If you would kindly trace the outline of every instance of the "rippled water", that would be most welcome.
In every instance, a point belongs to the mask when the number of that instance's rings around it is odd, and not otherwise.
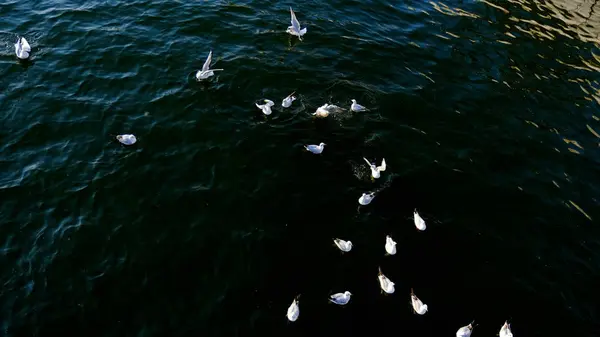
[[[475,318],[474,336],[495,335],[508,318],[516,336],[592,336],[599,330],[596,288],[600,277],[599,201],[600,75],[600,19],[597,2],[569,1],[297,1],[293,5],[300,22],[309,29],[302,43],[286,34],[290,3],[271,1],[87,1],[82,6],[71,1],[7,1],[0,6],[0,202],[0,317],[3,336],[225,336],[244,335],[303,336],[393,334],[448,337]],[[326,101],[348,108],[352,97],[373,110],[365,114],[344,113],[317,121],[310,114]],[[197,83],[194,76],[212,47],[214,67],[225,68],[207,83]],[[28,38],[33,50],[30,62],[17,62],[13,45],[18,33]],[[378,265],[397,284],[394,296],[380,295],[376,279]],[[361,157],[388,161],[388,170],[373,183]],[[327,304],[327,294],[346,290],[355,294],[349,307],[340,308]],[[426,316],[412,315],[409,304],[410,287],[430,306]],[[301,293],[301,315],[296,323],[288,323],[283,315],[294,297]],[[331,244],[332,236],[353,240],[354,251],[342,257]],[[275,100],[278,108],[267,118],[253,104],[264,98]],[[322,142],[329,144],[321,157],[302,152],[302,144]],[[417,232],[410,218],[416,207],[428,222],[427,232]],[[398,255],[385,258],[383,246],[388,233],[398,241]],[[139,143],[125,148],[113,139],[118,133],[135,133]],[[357,197],[369,189],[379,193],[371,205],[358,209]],[[282,111],[278,102],[294,90],[300,95],[292,109]]]

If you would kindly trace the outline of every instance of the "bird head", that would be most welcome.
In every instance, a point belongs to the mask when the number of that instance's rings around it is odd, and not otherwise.
[[[352,103],[356,103],[356,100],[355,99],[351,99]]]
[[[321,146],[325,146],[326,144],[322,142],[318,145]]]
[[[353,248],[351,247],[353,246],[351,241],[347,241],[347,244],[349,248]]]
[[[347,296],[351,296],[352,295],[349,291],[345,291],[345,295]]]
[[[428,307],[425,303],[421,308],[422,313],[423,312],[427,312],[428,311]]]

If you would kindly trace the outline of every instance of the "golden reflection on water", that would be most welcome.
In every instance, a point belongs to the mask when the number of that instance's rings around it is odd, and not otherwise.
[[[535,121],[525,120],[527,124],[541,131],[547,131],[560,137],[565,148],[554,148],[557,152],[570,153],[580,156],[586,154],[584,147],[590,148],[590,155],[598,156],[600,132],[600,118],[596,116],[600,103],[600,50],[600,0],[587,1],[583,0],[479,0],[477,4],[469,7],[470,13],[464,9],[449,6],[440,1],[429,3],[435,11],[451,16],[460,16],[477,21],[482,20],[501,29],[490,41],[506,46],[510,54],[505,57],[510,61],[503,71],[509,70],[509,74],[503,73],[502,78],[490,77],[490,81],[503,85],[513,90],[521,90],[533,94],[540,93],[546,95],[564,94],[562,101],[567,107],[566,115],[570,113],[575,117],[569,118],[569,122],[576,125],[560,125],[540,127]],[[467,35],[457,31],[451,32],[447,31],[436,35],[446,41],[463,36],[473,42]],[[537,52],[525,60],[516,61],[509,56],[520,52],[531,55],[532,47]],[[566,206],[577,210],[590,220],[592,218],[577,204],[567,198]],[[581,95],[573,94],[570,100],[568,90],[563,92],[554,86],[561,84],[568,89],[581,90]],[[548,82],[546,86],[535,85],[535,81]],[[557,182],[550,179],[555,186],[560,188]],[[541,92],[552,88],[553,92]]]

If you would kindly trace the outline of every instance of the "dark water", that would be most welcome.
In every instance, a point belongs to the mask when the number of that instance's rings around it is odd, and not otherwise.
[[[458,328],[476,319],[475,336],[495,336],[505,320],[511,320],[515,336],[596,336],[600,330],[597,287],[600,280],[600,232],[598,228],[600,180],[600,73],[600,18],[596,2],[568,1],[298,1],[294,3],[271,1],[10,1],[0,4],[0,244],[0,336],[453,336]],[[352,97],[373,110],[367,113],[344,113],[317,121],[309,114],[328,101],[348,108]],[[226,69],[206,83],[196,83],[194,76],[212,47],[215,67]],[[291,4],[308,32],[302,43],[286,34]],[[16,62],[13,44],[18,33],[26,36],[34,50],[30,62]],[[388,161],[388,170],[373,183],[361,157]],[[378,265],[396,284],[396,294],[381,296],[377,282]],[[346,290],[355,294],[349,307],[328,305],[327,294]],[[430,307],[426,316],[413,315],[409,305],[410,287]],[[302,294],[299,321],[288,324],[284,314],[296,294]],[[354,250],[343,257],[332,245],[332,236],[353,240]],[[276,101],[277,109],[266,119],[253,104],[264,97]],[[418,232],[410,219],[415,206],[429,223],[426,232]],[[119,145],[113,134],[136,133],[139,142],[130,148]],[[398,241],[398,255],[384,257],[384,241],[388,233]],[[370,189],[378,193],[371,205],[358,209],[357,197]],[[278,103],[293,90],[300,94],[292,109],[282,111]],[[301,144],[328,143],[321,157],[304,152]]]

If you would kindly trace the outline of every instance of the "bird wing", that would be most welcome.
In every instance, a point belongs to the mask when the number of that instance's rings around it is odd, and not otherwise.
[[[417,298],[417,296],[413,294],[411,297],[412,297],[412,301],[414,310],[418,312],[419,312],[423,304],[421,300]]]
[[[369,166],[369,167],[373,167],[372,166],[371,162],[367,159],[363,157],[363,158],[365,161]]]
[[[300,24],[296,17],[295,13],[294,12],[290,6],[291,19],[291,23],[293,28],[296,32],[300,32]]]
[[[386,169],[386,164],[385,159],[382,159],[382,161],[381,166],[378,167],[379,171],[385,171]]]
[[[202,71],[206,71],[209,70],[210,65],[212,60],[212,49],[209,53],[207,58],[202,68]]]
[[[344,294],[342,293],[335,293],[337,294],[333,294],[329,297],[333,300],[336,301],[338,301],[344,297]]]
[[[30,52],[31,50],[31,48],[29,44],[25,38],[21,38],[22,40],[22,49],[27,52]]]

